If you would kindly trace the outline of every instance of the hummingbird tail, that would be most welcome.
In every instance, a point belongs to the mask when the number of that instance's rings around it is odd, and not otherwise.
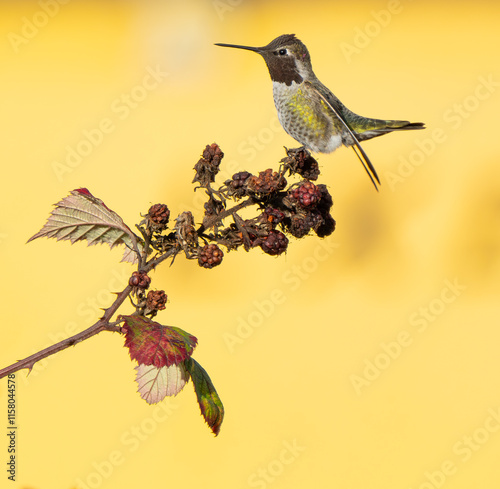
[[[355,133],[358,141],[363,141],[389,133],[394,131],[407,130],[425,129],[425,124],[420,122],[412,123],[408,121],[394,120],[364,119],[365,127],[359,127]]]

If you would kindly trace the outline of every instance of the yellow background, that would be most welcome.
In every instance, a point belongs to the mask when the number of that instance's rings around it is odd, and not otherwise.
[[[187,208],[201,221],[200,201],[192,187],[193,167],[206,144],[217,141],[225,153],[223,178],[242,168],[254,172],[274,167],[295,142],[277,127],[271,85],[263,60],[253,53],[214,47],[215,42],[263,45],[282,33],[294,33],[309,46],[316,74],[351,110],[366,116],[424,121],[428,130],[389,135],[363,144],[383,180],[377,195],[350,149],[320,156],[321,182],[330,186],[337,231],[323,242],[314,236],[292,241],[287,255],[273,258],[258,250],[226,254],[222,266],[209,272],[182,258],[152,274],[154,287],[166,290],[170,302],[157,320],[186,329],[200,340],[194,356],[210,374],[227,410],[219,437],[215,439],[201,418],[191,385],[175,398],[164,402],[166,411],[146,404],[136,392],[133,366],[118,334],[104,333],[39,363],[27,379],[24,371],[17,375],[18,449],[17,481],[11,484],[2,469],[0,486],[39,489],[156,487],[259,488],[335,487],[373,489],[498,488],[500,373],[498,315],[500,260],[500,179],[497,127],[500,104],[500,66],[498,60],[500,7],[497,2],[369,1],[365,2],[275,1],[72,1],[44,13],[43,2],[1,2],[0,7],[1,110],[0,151],[2,164],[0,240],[2,311],[0,353],[2,367],[91,325],[132,273],[131,265],[119,263],[120,251],[44,239],[24,244],[44,223],[52,207],[72,189],[86,187],[133,226],[154,202],[168,203],[173,217]],[[77,164],[58,175],[53,162],[65,163],[68,147],[73,149],[107,118],[115,128]],[[120,108],[122,94],[145,94],[140,88],[148,69],[158,68],[169,74],[129,113]],[[0,412],[6,412],[6,381],[0,384]],[[255,328],[241,330],[241,321],[251,321]],[[6,435],[0,454],[7,461]],[[36,22],[40,26],[30,32],[25,22]],[[230,349],[228,335],[241,339]]]

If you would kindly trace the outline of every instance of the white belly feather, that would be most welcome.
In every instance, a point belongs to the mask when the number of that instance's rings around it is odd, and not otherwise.
[[[279,120],[286,132],[300,143],[314,152],[325,153],[330,153],[340,147],[342,143],[341,135],[336,132],[333,122],[329,120],[328,115],[324,112],[320,114],[315,113],[301,87],[301,85],[294,82],[289,86],[283,83],[273,81],[273,96],[278,115]]]

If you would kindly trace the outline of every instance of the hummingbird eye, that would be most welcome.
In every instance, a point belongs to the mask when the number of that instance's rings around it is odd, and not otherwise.
[[[285,49],[280,49],[278,52],[279,55],[282,56],[286,55],[287,54],[287,50]]]

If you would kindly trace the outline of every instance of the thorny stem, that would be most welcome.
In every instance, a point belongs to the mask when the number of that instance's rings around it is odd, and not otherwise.
[[[0,379],[21,369],[28,368],[30,372],[34,365],[39,361],[83,341],[104,331],[121,332],[121,328],[115,325],[110,323],[111,318],[129,295],[132,289],[129,284],[117,297],[111,306],[105,310],[104,314],[101,319],[85,330],[18,361],[11,365],[0,370]],[[137,239],[132,234],[132,240],[133,248],[138,259],[138,269],[147,273],[171,256],[176,254],[179,250],[175,248],[147,262],[145,257],[142,256],[138,247]],[[202,236],[204,229],[209,229],[218,222],[229,216],[234,215],[237,211],[256,203],[250,198],[237,205],[221,212],[207,221],[206,225],[201,225],[197,232],[198,236]],[[146,247],[150,244],[146,242]]]
[[[179,252],[179,248],[177,247],[173,249],[172,249],[165,253],[149,261],[143,270],[147,273],[148,272],[156,268],[156,266],[168,258],[172,256],[174,256]]]
[[[216,215],[207,220],[206,224],[202,224],[197,230],[197,234],[200,235],[207,229],[209,229],[215,225],[218,222],[246,207],[253,205],[256,203],[252,198],[248,198],[248,199],[233,207],[229,209],[222,211]]]
[[[13,364],[0,370],[0,379],[19,370],[26,368],[30,371],[37,362],[69,347],[88,339],[93,336],[103,331],[117,332],[121,332],[121,328],[115,324],[109,322],[117,310],[130,294],[132,290],[132,286],[128,285],[123,291],[117,294],[117,297],[111,306],[105,310],[103,316],[94,324],[85,330],[31,355],[22,360],[20,360]],[[146,264],[143,271],[147,272],[153,269],[160,263],[177,252],[177,250],[170,250],[154,260]],[[137,248],[136,256],[140,257],[140,253]]]
[[[117,297],[111,306],[106,309],[102,317],[94,324],[85,330],[33,354],[28,357],[0,370],[0,379],[19,370],[27,368],[31,371],[35,363],[45,358],[76,344],[88,339],[93,336],[103,331],[121,332],[121,328],[115,324],[111,324],[110,321],[114,314],[129,295],[132,290],[132,286],[128,285],[123,291],[117,294]],[[170,250],[154,260],[146,264],[143,271],[147,272],[153,269],[160,263],[177,252],[177,250]],[[137,257],[141,256],[137,249]]]
[[[143,230],[139,225],[138,227],[141,232],[143,236],[144,240],[143,254],[141,255],[138,250],[136,251],[139,261],[139,265],[138,269],[141,270],[143,265],[147,264],[147,258],[151,244],[151,239],[152,235],[150,230],[148,229],[145,233]]]
[[[48,347],[28,357],[0,370],[0,379],[19,370],[26,368],[31,370],[36,363],[43,359],[89,338],[103,331],[109,331],[116,332],[122,330],[114,324],[110,324],[110,319],[119,307],[130,294],[132,288],[129,284],[123,291],[119,293],[111,306],[105,310],[104,315],[93,325],[87,329],[77,334]]]
[[[132,285],[127,285],[124,290],[119,293],[111,306],[105,310],[103,316],[93,325],[81,332],[35,353],[0,370],[0,378],[26,368],[30,371],[37,362],[104,331],[117,332],[122,333],[122,328],[115,322],[110,322],[113,316],[133,290]],[[235,223],[244,238],[245,242],[250,242],[248,232],[242,224],[242,219],[237,213],[242,209],[259,203],[258,199],[251,197],[228,209],[223,210],[215,215],[206,219],[204,224],[201,224],[196,232],[198,238],[208,238],[222,244],[231,245],[228,241],[216,236],[207,236],[205,231],[211,229],[226,218],[232,216]],[[148,257],[152,236],[150,232],[145,233],[141,227],[137,226],[144,238],[144,249],[140,253],[138,239],[134,233],[129,233],[132,243],[132,248],[137,258],[138,270],[147,273],[155,268],[162,262],[171,257],[175,257],[181,250],[181,246],[178,244],[159,256],[152,257],[148,262]],[[214,194],[225,200],[223,194],[212,189],[209,184],[205,188],[210,196]]]
[[[110,323],[111,318],[124,301],[130,294],[132,288],[129,284],[117,297],[111,306],[105,310],[104,315],[94,324],[85,330],[33,354],[11,365],[0,370],[0,379],[19,370],[26,368],[30,371],[37,362],[67,348],[90,338],[103,331],[122,332],[120,327]],[[236,213],[240,210],[256,203],[254,199],[250,198],[230,208],[223,211],[207,220],[205,224],[200,225],[197,231],[197,236],[203,236],[206,229],[209,229],[219,222],[232,215],[237,223],[239,217]],[[147,273],[158,266],[162,262],[171,256],[177,254],[180,249],[174,248],[163,254],[147,262],[147,258],[140,253],[136,237],[131,233],[132,242],[133,248],[138,260],[138,269]],[[147,253],[150,241],[150,236],[145,236],[145,248],[144,252]]]

